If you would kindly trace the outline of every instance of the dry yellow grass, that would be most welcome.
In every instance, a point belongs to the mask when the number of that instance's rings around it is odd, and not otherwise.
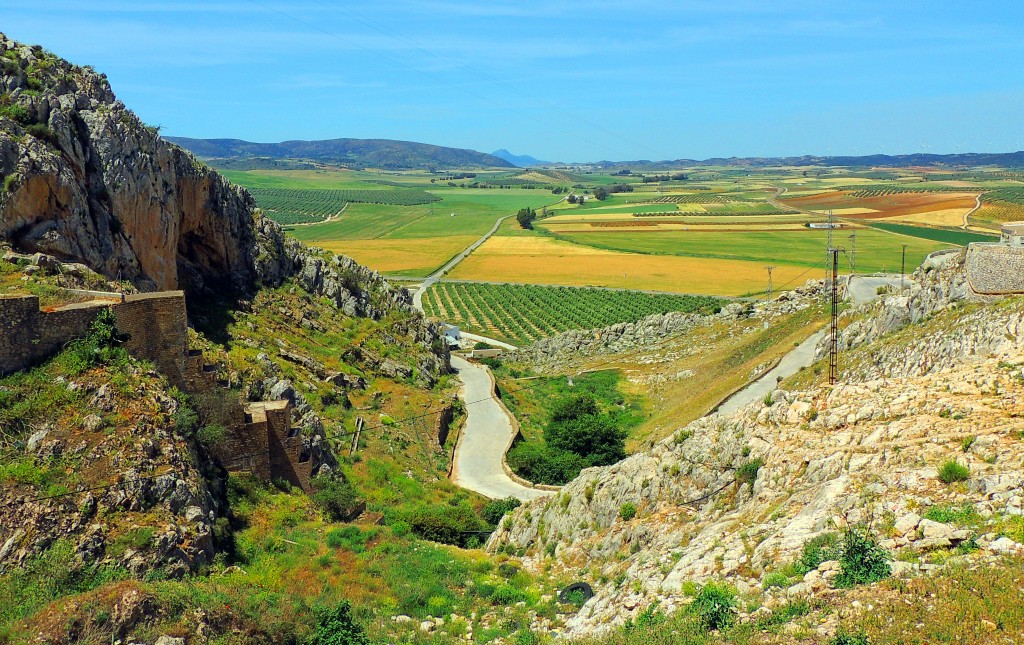
[[[312,244],[335,253],[346,255],[382,273],[421,270],[425,272],[438,267],[472,243],[478,237],[472,235],[437,238],[317,241]]]
[[[889,218],[885,221],[903,222],[938,226],[955,227],[963,226],[963,216],[972,209],[968,208],[951,208],[927,212],[900,216]]]
[[[508,281],[575,286],[603,286],[634,289],[645,289],[696,294],[739,295],[764,289],[767,277],[763,262],[636,254],[611,251],[573,244],[549,238],[493,237],[449,274],[451,278],[490,281]],[[818,275],[801,267],[777,266],[773,275],[775,285],[798,284]]]

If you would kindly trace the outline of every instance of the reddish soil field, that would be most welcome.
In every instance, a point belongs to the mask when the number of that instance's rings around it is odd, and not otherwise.
[[[844,215],[844,219],[882,219],[948,209],[964,208],[969,209],[974,206],[975,198],[974,194],[937,192],[929,193],[899,193],[865,198],[855,197],[846,191],[793,198],[781,202],[799,208],[817,210],[845,208],[866,208],[880,211],[875,213]]]

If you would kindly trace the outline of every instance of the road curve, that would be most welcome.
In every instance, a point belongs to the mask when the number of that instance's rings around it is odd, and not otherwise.
[[[453,356],[451,362],[463,384],[459,395],[465,404],[467,418],[455,452],[451,481],[457,485],[494,499],[513,497],[526,501],[549,495],[551,492],[526,487],[512,480],[505,472],[503,466],[503,456],[516,433],[503,406],[495,399],[491,377],[486,367],[474,364],[460,357]]]
[[[473,252],[495,233],[503,222],[507,219],[513,216],[509,215],[498,219],[490,230],[444,265],[439,270],[427,277],[413,294],[413,305],[418,311],[423,312],[422,302],[422,298],[427,289],[435,283],[445,274],[451,270]]]

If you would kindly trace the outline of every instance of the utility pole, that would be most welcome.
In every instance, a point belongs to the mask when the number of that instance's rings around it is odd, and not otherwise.
[[[767,298],[767,302],[771,302],[773,290],[772,272],[775,267],[771,265],[767,265],[765,268],[767,269],[768,275]]]
[[[838,284],[837,280],[838,274],[838,256],[841,249],[834,249],[830,248],[829,252],[831,256],[831,314],[830,347],[829,384],[834,385],[837,381],[838,341]]]
[[[835,225],[833,210],[828,210],[827,233],[827,259],[831,261],[831,257],[833,249],[833,229]],[[826,286],[828,286],[828,274],[829,274],[826,263]]]
[[[773,287],[772,272],[775,267],[771,265],[767,265],[766,268],[768,272],[768,279],[766,303],[764,327],[766,329],[769,327],[771,312],[767,305],[769,305],[772,299]]]
[[[904,287],[905,263],[906,256],[906,252],[907,244],[903,244],[902,247],[901,273],[901,291]]]

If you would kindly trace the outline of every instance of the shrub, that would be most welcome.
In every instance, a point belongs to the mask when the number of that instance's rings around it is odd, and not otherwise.
[[[967,453],[975,442],[977,438],[973,435],[962,438],[961,442],[961,446],[964,453]]]
[[[968,467],[961,464],[954,460],[948,460],[941,465],[938,469],[938,476],[941,481],[948,484],[961,481],[968,479],[970,475],[970,471]]]
[[[829,640],[828,645],[870,645],[870,642],[868,638],[865,634],[859,632],[855,634],[848,632],[841,628],[840,629],[837,634]]]
[[[495,605],[510,606],[527,600],[527,596],[525,592],[509,584],[501,584],[496,588],[491,596],[491,600]]]
[[[482,517],[490,524],[497,525],[505,514],[511,511],[521,505],[521,501],[513,497],[488,503],[484,508],[482,512]]]
[[[10,118],[23,126],[31,125],[32,119],[27,109],[19,104],[11,104],[0,107],[0,117]]]
[[[762,588],[766,590],[774,587],[781,588],[788,586],[789,578],[784,574],[780,572],[772,572],[765,575],[762,580]]]
[[[39,123],[41,124],[32,124],[25,127],[26,132],[36,138],[46,142],[56,147],[59,147],[59,140],[54,132],[47,125]]]
[[[758,458],[747,462],[740,466],[736,472],[736,481],[740,484],[746,483],[752,486],[756,480],[760,467],[764,464],[763,459]]]
[[[351,607],[348,601],[343,600],[332,608],[319,607],[314,609],[316,623],[312,632],[306,641],[306,645],[369,645],[369,640],[361,626],[355,622],[351,614]]]
[[[217,424],[205,425],[197,431],[196,437],[200,442],[209,447],[213,447],[223,441],[227,433],[227,429],[223,425]]]
[[[851,529],[845,535],[840,562],[840,572],[835,581],[835,587],[840,588],[846,588],[861,584],[869,584],[887,578],[891,573],[889,562],[890,557],[887,551],[879,546],[870,535],[859,530]]]
[[[473,511],[468,505],[464,504],[453,506],[445,504],[426,506],[420,506],[414,509],[406,518],[413,533],[421,538],[437,542],[460,546],[464,546],[472,533],[488,530],[488,526]]]
[[[629,521],[635,517],[637,513],[637,509],[636,505],[631,502],[626,502],[620,506],[619,513],[620,517],[625,521]]]
[[[799,568],[805,572],[815,569],[823,562],[839,559],[842,553],[839,543],[839,535],[831,532],[819,534],[804,544],[802,554],[798,561]]]
[[[18,178],[17,174],[12,174],[6,176],[3,181],[3,191],[9,193],[13,192],[17,184]]]
[[[519,475],[533,482],[549,484],[563,484],[576,477],[587,464],[583,458],[573,452],[555,449],[542,443],[525,441],[516,445],[507,455],[508,465]]]
[[[346,521],[350,519],[360,510],[361,504],[357,492],[347,480],[328,477],[318,477],[312,482],[315,489],[313,500],[331,521]]]
[[[970,504],[966,504],[960,507],[944,505],[936,505],[930,507],[921,515],[926,519],[938,522],[957,524],[968,524],[979,518],[977,511]]]
[[[738,604],[735,591],[729,586],[724,584],[708,583],[702,587],[695,597],[693,601],[687,608],[688,613],[694,615],[703,629],[707,631],[717,630],[731,625],[735,617],[736,608]]]

